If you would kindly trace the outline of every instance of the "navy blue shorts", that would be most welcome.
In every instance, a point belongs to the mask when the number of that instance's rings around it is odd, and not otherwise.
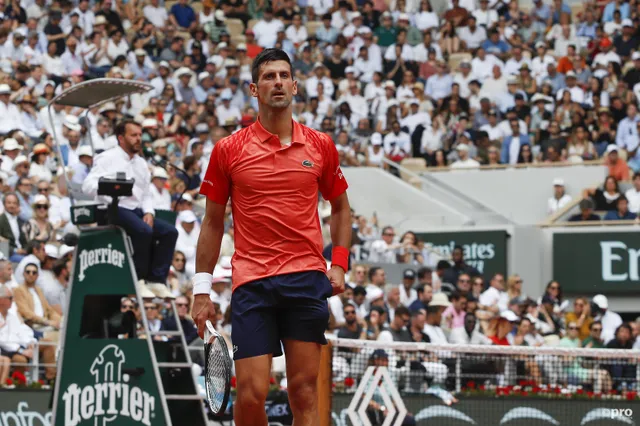
[[[327,298],[332,295],[332,287],[325,273],[318,271],[307,271],[264,278],[244,284],[234,291],[231,299],[232,341],[235,360],[269,354],[278,357],[282,355],[281,341],[286,339],[327,344],[324,334],[328,326],[329,314]]]

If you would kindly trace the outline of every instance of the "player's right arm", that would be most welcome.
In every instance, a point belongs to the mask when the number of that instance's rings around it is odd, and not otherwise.
[[[219,256],[221,243],[224,232],[224,222],[225,206],[212,201],[208,199],[206,206],[206,213],[202,223],[201,229],[196,249],[196,273],[202,273],[211,274],[215,267]],[[216,314],[208,291],[207,293],[197,294],[194,297],[194,303],[192,311],[193,318],[197,325],[199,337],[204,338],[205,322],[210,319],[213,324],[216,324]],[[211,285],[209,282],[209,292]]]
[[[196,250],[196,274],[193,279],[194,302],[192,312],[192,316],[198,328],[198,335],[203,339],[207,319],[216,324],[216,317],[213,304],[210,298],[211,286],[213,279],[212,273],[218,260],[222,238],[224,234],[224,220],[226,203],[229,198],[231,181],[227,172],[226,155],[223,141],[219,141],[214,147],[206,174],[199,192],[207,197],[206,212],[202,224]]]

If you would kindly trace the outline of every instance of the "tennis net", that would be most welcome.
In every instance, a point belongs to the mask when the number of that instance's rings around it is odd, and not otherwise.
[[[364,415],[371,425],[395,424],[480,425],[585,425],[640,424],[640,352],[630,350],[478,345],[434,345],[426,343],[383,342],[330,337],[332,374],[332,424],[341,426],[365,424]],[[408,414],[402,422],[394,423],[404,406]],[[634,410],[639,419],[634,422]]]

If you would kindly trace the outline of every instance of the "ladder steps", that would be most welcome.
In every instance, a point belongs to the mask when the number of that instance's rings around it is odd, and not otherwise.
[[[149,334],[153,336],[157,335],[164,336],[181,336],[181,333],[178,331],[166,330],[168,331],[151,331]]]
[[[191,368],[192,364],[191,363],[167,362],[159,362],[158,365],[159,368]]]
[[[202,399],[204,398],[199,395],[187,395],[167,394],[169,395],[165,395],[165,399],[168,400],[204,400]]]

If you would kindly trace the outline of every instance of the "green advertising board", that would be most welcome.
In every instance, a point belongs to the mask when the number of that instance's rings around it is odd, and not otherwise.
[[[417,234],[418,238],[426,244],[431,244],[436,251],[447,257],[450,257],[456,244],[462,246],[464,253],[465,262],[476,268],[484,276],[490,276],[496,273],[507,274],[507,232],[503,230],[495,231],[483,231],[443,232],[423,233]]]
[[[634,293],[640,293],[640,232],[603,232],[573,233],[553,233],[553,278],[561,283],[565,292],[576,294],[590,294],[603,293],[607,294]]]
[[[108,423],[120,426],[135,426],[169,425],[170,421],[156,366],[155,355],[149,339],[123,338],[106,338],[99,332],[118,316],[120,296],[136,294],[136,276],[123,230],[113,227],[82,231],[74,258],[72,279],[70,284],[69,311],[62,337],[61,353],[58,363],[59,369],[54,398],[53,415],[55,425],[76,426],[85,426]],[[118,302],[112,310],[114,300]],[[112,311],[106,310],[110,304]]]

